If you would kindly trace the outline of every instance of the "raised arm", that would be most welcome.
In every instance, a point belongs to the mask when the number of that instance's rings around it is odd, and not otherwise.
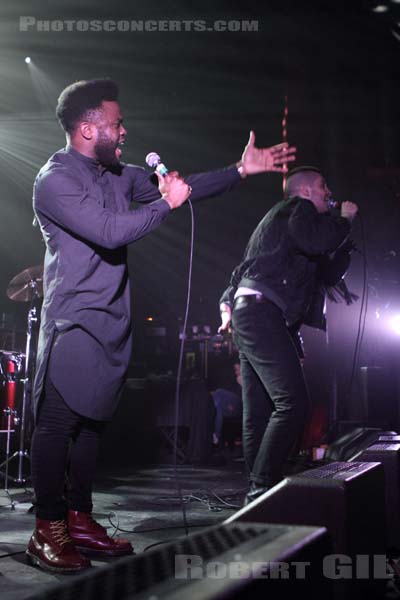
[[[188,175],[184,177],[185,181],[192,189],[190,199],[194,201],[218,195],[231,190],[242,180],[239,172],[237,166],[229,167],[208,172]],[[124,168],[128,168],[132,183],[132,199],[137,202],[143,202],[145,203],[156,200],[160,195],[156,185],[154,183],[154,175],[143,169],[132,165],[128,165]]]
[[[287,164],[295,160],[296,148],[284,143],[264,148],[256,148],[255,143],[255,133],[251,130],[248,142],[243,151],[241,159],[235,165],[211,171],[185,176],[185,181],[192,187],[191,197],[192,201],[215,196],[231,190],[243,179],[250,175],[267,172],[286,172]],[[157,199],[157,190],[152,181],[152,174],[142,168],[131,165],[126,165],[132,178],[133,194],[132,199],[139,202],[148,202]]]

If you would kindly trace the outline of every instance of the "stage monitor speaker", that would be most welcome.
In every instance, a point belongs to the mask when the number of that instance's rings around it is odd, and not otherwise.
[[[335,553],[350,557],[351,561],[357,561],[357,556],[368,555],[370,563],[374,561],[374,556],[384,556],[386,551],[385,534],[385,505],[384,472],[381,464],[369,462],[335,462],[322,467],[310,470],[288,477],[254,501],[227,519],[224,523],[250,522],[283,523],[326,527],[331,536]],[[355,580],[335,590],[336,597],[356,598],[366,598],[369,593],[381,592],[382,582],[375,580],[371,571],[369,580]]]
[[[398,391],[397,387],[396,374],[393,368],[364,366],[360,368],[361,394],[365,420],[367,425],[373,427],[394,428],[398,428]]]
[[[161,546],[138,555],[122,558],[104,567],[92,569],[67,581],[45,589],[26,598],[31,600],[145,600],[161,598],[169,600],[180,600],[190,598],[195,600],[269,598],[288,598],[303,597],[309,600],[333,600],[333,579],[336,567],[330,540],[326,529],[304,526],[235,523],[230,525],[221,524],[184,538],[179,541]]]
[[[400,443],[382,441],[372,445],[353,459],[355,461],[381,463],[383,467],[385,476],[386,517],[387,544],[391,548],[396,549],[400,549]]]
[[[349,555],[377,553],[385,552],[385,498],[384,473],[382,465],[376,462],[367,462],[334,462],[319,468],[308,470],[286,478],[259,498],[227,519],[224,523],[243,522],[263,522],[321,526],[326,527],[332,536],[335,552]]]
[[[348,431],[329,445],[323,459],[335,461],[345,461],[349,460],[360,451],[366,448],[379,439],[379,436],[385,432],[381,428],[375,428],[357,427]]]
[[[378,442],[383,442],[400,443],[400,435],[393,433],[389,435],[380,435],[378,439]]]

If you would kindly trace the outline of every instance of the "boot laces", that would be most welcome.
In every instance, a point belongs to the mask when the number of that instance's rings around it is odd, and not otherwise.
[[[63,520],[58,520],[50,522],[50,529],[55,541],[60,545],[64,545],[72,542],[68,530],[66,522]]]

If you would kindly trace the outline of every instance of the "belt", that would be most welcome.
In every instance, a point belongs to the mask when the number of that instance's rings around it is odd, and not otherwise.
[[[234,301],[234,306],[233,304],[234,309],[244,308],[253,304],[267,303],[271,303],[271,301],[261,294],[250,294],[248,295],[242,295],[237,297]]]

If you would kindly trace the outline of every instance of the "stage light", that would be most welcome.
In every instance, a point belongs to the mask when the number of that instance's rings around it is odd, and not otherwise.
[[[395,315],[390,319],[389,324],[392,331],[398,335],[400,335],[400,314],[396,314],[398,315]]]
[[[383,13],[388,11],[388,7],[385,5],[376,5],[373,9],[372,7],[372,11],[376,13]]]
[[[32,63],[31,62],[31,59],[28,55],[25,59],[25,63],[28,64]]]

